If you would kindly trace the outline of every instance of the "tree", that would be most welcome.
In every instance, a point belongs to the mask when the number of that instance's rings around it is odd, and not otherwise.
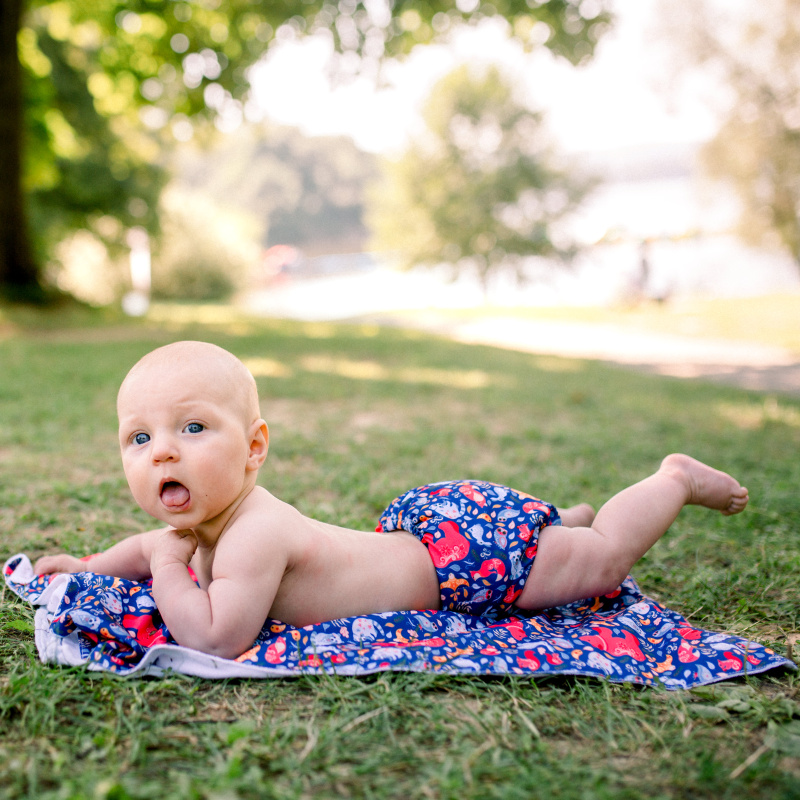
[[[155,200],[165,179],[159,165],[160,147],[172,137],[187,138],[193,118],[212,119],[232,127],[240,116],[247,93],[247,68],[275,41],[319,32],[331,36],[343,57],[342,70],[354,63],[375,63],[443,35],[454,25],[500,14],[507,19],[514,35],[532,47],[540,44],[576,63],[591,56],[595,42],[610,21],[606,0],[534,0],[505,0],[492,4],[469,0],[342,0],[337,4],[322,0],[108,0],[4,0],[0,5],[0,117],[4,144],[0,172],[0,292],[32,296],[40,287],[40,265],[53,241],[69,230],[87,226],[111,243],[123,241],[125,229],[133,223],[154,230],[157,224]],[[30,229],[38,233],[31,245]]]
[[[673,45],[680,48],[689,78],[698,66],[714,77],[716,90],[712,99],[720,116],[721,126],[701,152],[703,166],[711,177],[729,181],[740,199],[742,208],[740,232],[744,239],[755,244],[778,240],[791,254],[800,269],[800,0],[765,0],[756,7],[737,4],[733,11],[723,4],[686,0],[677,7],[673,1],[664,8],[663,17],[672,21],[668,33]]]
[[[0,141],[4,142],[0,150],[0,180],[5,188],[0,194],[0,285],[4,285],[13,292],[20,291],[37,283],[37,270],[30,244],[22,185],[22,72],[17,56],[16,39],[22,15],[22,0],[5,0],[0,6]]]
[[[368,234],[362,218],[366,185],[377,178],[377,157],[359,150],[353,140],[345,136],[306,137],[298,129],[263,123],[245,125],[210,148],[183,147],[176,155],[176,181],[211,197],[221,206],[238,208],[259,219],[263,232],[263,245],[287,244],[312,252],[329,252],[361,246]]]
[[[526,256],[569,258],[575,250],[559,236],[558,222],[572,210],[589,187],[556,168],[542,131],[541,116],[514,98],[513,85],[495,66],[478,71],[464,64],[434,86],[423,113],[428,135],[412,144],[400,160],[388,165],[389,188],[376,198],[377,206],[372,218],[378,246],[398,253],[404,265],[451,263],[458,269],[474,269],[486,290],[490,276],[500,268],[515,267],[521,279]]]

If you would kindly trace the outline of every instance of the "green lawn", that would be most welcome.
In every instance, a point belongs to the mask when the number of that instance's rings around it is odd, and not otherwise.
[[[669,451],[685,451],[735,474],[751,489],[751,507],[739,517],[725,518],[702,509],[689,508],[634,572],[645,591],[690,616],[694,624],[757,638],[784,653],[800,632],[800,402],[711,385],[638,374],[590,363],[456,344],[413,332],[365,327],[261,321],[208,309],[201,314],[173,309],[154,322],[56,321],[0,314],[0,529],[5,557],[22,550],[32,557],[59,548],[82,553],[105,547],[121,535],[150,525],[130,499],[118,461],[114,404],[117,386],[132,362],[153,347],[183,337],[215,341],[244,359],[257,377],[271,436],[271,454],[260,478],[265,486],[309,515],[368,529],[391,497],[420,482],[475,476],[512,485],[563,505],[585,500],[599,506],[610,494],[650,472]],[[396,674],[371,677],[214,682],[183,678],[127,680],[39,664],[33,643],[31,609],[5,590],[0,599],[0,796],[11,798],[540,798],[800,798],[800,680],[792,673],[772,674],[689,692],[671,692],[585,680],[468,679]]]

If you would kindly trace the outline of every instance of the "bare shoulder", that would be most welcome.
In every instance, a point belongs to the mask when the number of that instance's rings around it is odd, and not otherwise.
[[[214,577],[229,574],[233,571],[247,573],[274,573],[277,567],[283,572],[296,561],[301,550],[303,541],[304,517],[290,505],[279,500],[261,487],[256,487],[242,506],[217,544],[213,570]]]

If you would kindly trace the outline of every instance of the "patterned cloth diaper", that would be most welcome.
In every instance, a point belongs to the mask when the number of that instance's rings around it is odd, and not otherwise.
[[[426,545],[439,577],[442,608],[497,621],[507,618],[519,610],[512,604],[521,593],[537,551],[539,530],[548,525],[560,525],[561,521],[555,506],[513,489],[488,482],[466,480],[430,484],[410,490],[394,500],[382,514],[377,530],[385,532],[403,530],[410,532]]]

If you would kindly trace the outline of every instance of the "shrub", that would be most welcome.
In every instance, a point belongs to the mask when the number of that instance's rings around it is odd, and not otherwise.
[[[162,198],[161,234],[157,251],[153,257],[153,296],[161,299],[212,300],[224,300],[245,286],[251,270],[258,262],[259,250],[257,225],[245,215],[224,211],[204,196],[172,189],[165,192]]]

